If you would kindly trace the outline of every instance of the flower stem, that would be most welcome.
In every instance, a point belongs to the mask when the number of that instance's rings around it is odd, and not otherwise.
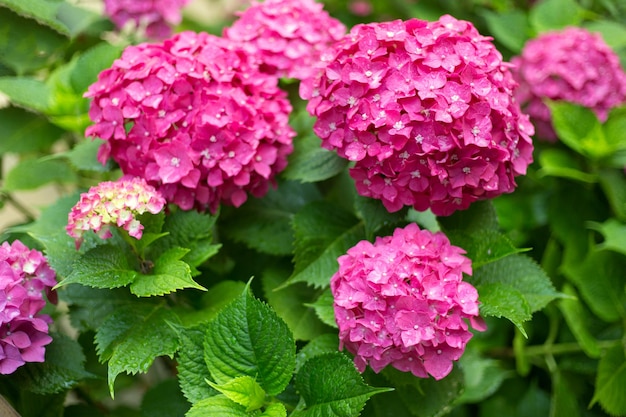
[[[583,351],[580,345],[574,341],[570,343],[563,343],[528,346],[523,349],[523,355],[531,357],[535,356],[554,355],[561,355],[575,353],[579,353]],[[488,354],[493,357],[500,358],[509,358],[516,357],[512,348],[498,348],[489,351]],[[603,340],[597,342],[599,349],[608,349],[622,342],[621,340]]]

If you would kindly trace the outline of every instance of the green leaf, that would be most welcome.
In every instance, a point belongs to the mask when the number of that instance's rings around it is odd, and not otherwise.
[[[215,382],[222,384],[233,378],[247,375],[255,378],[269,395],[276,395],[283,391],[291,379],[295,363],[295,342],[287,324],[279,318],[269,306],[255,298],[246,290],[241,296],[223,310],[208,324],[204,347],[204,358]]]
[[[450,216],[438,218],[442,229],[446,231],[451,230],[462,230],[469,234],[479,231],[488,230],[499,231],[499,225],[496,211],[491,200],[475,201],[467,210],[458,211]]]
[[[209,416],[232,417],[250,417],[250,415],[242,405],[236,403],[223,395],[218,395],[201,400],[194,404],[185,416],[188,417],[205,417]]]
[[[446,233],[452,244],[462,248],[467,252],[465,256],[472,260],[472,267],[475,270],[486,264],[497,261],[509,255],[522,252],[526,250],[515,248],[510,239],[498,231],[487,229],[473,231],[472,233],[468,233],[462,230],[451,230]]]
[[[108,317],[98,329],[95,337],[96,349],[101,362],[108,361],[108,382],[110,394],[114,396],[113,388],[116,377],[122,372],[133,374],[139,372],[146,373],[156,357],[168,355],[171,359],[180,346],[177,333],[173,325],[179,325],[179,319],[172,311],[165,308],[161,305],[157,306],[141,304],[137,304],[130,308],[118,310]]]
[[[560,177],[588,183],[593,183],[597,182],[597,176],[583,171],[582,167],[578,160],[572,155],[564,150],[556,149],[544,149],[539,155],[539,162],[541,169],[537,172],[541,175]]]
[[[484,265],[476,270],[472,279],[467,279],[476,286],[480,294],[480,285],[499,283],[505,287],[518,291],[524,298],[527,301],[531,314],[543,308],[551,301],[562,296],[562,295],[555,290],[553,285],[549,278],[537,263],[527,256],[518,254],[508,256],[495,262]]]
[[[306,203],[322,198],[314,185],[305,185],[294,182],[283,182],[276,190],[271,190],[262,198],[258,199],[252,198],[243,206],[235,211],[229,216],[223,218],[224,233],[235,241],[242,242],[251,248],[263,253],[274,255],[288,255],[292,253],[294,236],[291,225],[294,216]]]
[[[499,362],[493,359],[481,357],[475,350],[466,350],[459,362],[459,367],[463,370],[464,384],[463,382],[464,390],[461,396],[457,400],[458,403],[478,403],[489,397],[499,389],[505,379],[513,376],[513,372],[505,369]]]
[[[257,410],[262,407],[265,401],[265,392],[262,387],[258,384],[254,378],[247,376],[238,377],[222,384],[217,384],[207,381],[209,385],[231,400],[245,407],[247,412]]]
[[[600,183],[608,199],[612,209],[618,219],[626,222],[626,176],[624,176],[623,169],[603,169],[600,173]]]
[[[606,153],[610,153],[626,149],[626,106],[612,108],[610,111],[607,119],[603,125],[603,128],[609,149]]]
[[[626,279],[623,273],[626,269],[626,259],[623,255],[608,251],[591,251],[580,265],[565,265],[562,272],[570,281],[574,283],[586,303],[593,313],[606,322],[612,322],[626,317],[626,294],[624,290]]]
[[[179,332],[180,336],[180,348],[177,355],[177,376],[181,390],[184,395],[190,403],[194,404],[206,398],[216,395],[218,393],[205,382],[211,379],[211,375],[204,360],[204,341],[206,330],[206,325],[200,325],[190,328],[186,328]]]
[[[366,235],[369,239],[373,239],[375,235],[381,228],[393,226],[405,222],[407,212],[406,208],[394,213],[389,213],[380,200],[358,196],[355,199],[355,212],[358,217],[364,224]]]
[[[141,405],[142,417],[183,417],[189,408],[189,405],[180,391],[176,379],[168,379],[161,382],[147,391],[143,397]]]
[[[3,187],[4,191],[31,190],[36,189],[46,184],[53,183],[72,183],[77,180],[77,176],[64,161],[45,159],[25,159],[17,164],[7,175]]]
[[[500,42],[514,53],[518,54],[522,49],[526,41],[531,35],[531,30],[528,16],[522,10],[511,10],[497,13],[485,9],[479,12],[485,20],[489,29],[489,32],[493,34],[496,40]]]
[[[24,77],[10,77],[0,77],[0,91],[6,95],[12,103],[18,106],[44,113],[50,107],[51,92],[48,86],[44,83],[34,78]]]
[[[315,302],[311,304],[306,305],[313,308],[316,314],[321,321],[326,324],[332,327],[337,328],[337,324],[335,320],[334,308],[333,305],[334,299],[330,288],[326,288],[321,294]]]
[[[77,57],[68,62],[56,68],[49,76],[46,81],[50,91],[49,107],[45,111],[51,122],[67,130],[73,131],[80,135],[82,135],[87,126],[91,123],[88,113],[89,103],[87,99],[83,97],[83,91],[75,91],[71,84],[71,77],[77,62]]]
[[[602,250],[611,250],[626,255],[626,225],[615,219],[612,218],[603,223],[592,222],[588,223],[590,228],[599,232],[603,235],[604,241],[596,247]]]
[[[440,231],[440,227],[436,217],[430,209],[422,212],[416,210],[412,208],[408,208],[406,220],[409,222],[413,222],[419,224],[420,228],[428,230],[434,233],[435,232]]]
[[[530,11],[530,20],[537,32],[541,32],[563,28],[567,26],[575,26],[582,22],[584,15],[584,11],[575,0],[544,0],[537,3]]]
[[[506,318],[516,325],[523,335],[527,336],[522,323],[531,319],[532,315],[531,309],[526,299],[522,293],[509,285],[497,282],[492,283],[485,283],[476,287],[479,293],[480,309],[481,315],[485,316],[502,317]]]
[[[290,415],[294,417],[349,417],[358,416],[369,398],[376,394],[389,391],[392,389],[370,387],[365,383],[349,358],[341,353],[335,352],[316,356],[310,359],[301,367],[296,376],[296,387],[304,401],[304,407],[299,407]]]
[[[78,258],[74,263],[72,272],[55,287],[56,288],[64,286],[73,283],[77,283],[96,288],[116,288],[126,286],[135,280],[138,274],[136,270],[137,266],[137,260],[125,248],[106,244],[98,246],[89,250],[83,255]]]
[[[294,142],[294,152],[288,157],[288,164],[286,168],[281,174],[286,179],[299,181],[303,183],[309,183],[322,181],[330,178],[336,175],[347,167],[348,161],[344,158],[339,157],[335,152],[325,149],[321,145],[321,139],[311,132],[306,133],[298,136]]]
[[[317,337],[309,342],[301,349],[299,351],[296,356],[296,372],[310,359],[317,356],[329,353],[334,353],[338,351],[339,342],[337,333],[331,334],[324,334]]]
[[[52,394],[66,391],[84,379],[96,377],[84,369],[85,356],[80,345],[69,337],[58,333],[51,333],[53,340],[51,344],[46,347],[46,359],[44,363],[27,363],[11,376],[14,382],[19,385],[21,389],[27,390],[39,394]]]
[[[626,26],[617,22],[605,19],[600,19],[596,20],[583,22],[583,27],[592,32],[597,32],[601,34],[604,40],[614,51],[626,46]]]
[[[566,283],[562,288],[563,293],[571,297],[559,300],[558,306],[561,311],[566,322],[580,346],[587,356],[594,358],[600,357],[600,349],[596,340],[589,331],[588,314],[585,310],[579,299],[576,290],[570,285]]]
[[[164,253],[154,261],[154,268],[150,274],[137,274],[130,287],[131,292],[139,297],[158,296],[171,293],[177,290],[187,288],[193,288],[203,290],[207,290],[192,279],[190,266],[180,259],[190,250],[178,247],[174,247]]]
[[[265,297],[270,305],[281,319],[283,319],[293,334],[294,339],[299,340],[309,340],[323,333],[327,328],[318,318],[313,309],[306,305],[311,302],[315,296],[306,285],[300,283],[276,290],[288,277],[290,272],[287,268],[272,267],[264,271],[261,278]]]
[[[0,155],[8,152],[15,153],[26,153],[42,151],[48,151],[54,142],[60,139],[64,131],[57,127],[51,124],[44,118],[34,113],[15,107],[0,108],[0,137],[2,137],[2,141],[0,141]]]
[[[245,283],[238,281],[232,281],[227,280],[219,282],[207,290],[201,297],[201,305],[200,309],[190,311],[187,309],[180,309],[176,311],[186,327],[194,326],[205,323],[213,319],[220,311],[234,300],[239,297],[245,288]]]
[[[577,417],[581,415],[581,408],[578,403],[578,397],[570,378],[558,369],[552,375],[552,393],[550,417]]]
[[[100,139],[95,139],[91,140],[87,139],[80,142],[69,150],[58,155],[58,156],[67,158],[74,169],[79,170],[97,172],[105,172],[110,171],[110,166],[101,164],[97,159],[97,153],[104,141]]]
[[[14,71],[19,75],[30,73],[45,67],[61,57],[68,44],[68,40],[57,32],[39,24],[35,21],[18,15],[0,4],[0,20],[2,24],[0,28],[0,62]]]
[[[122,45],[112,45],[106,42],[101,42],[88,50],[80,54],[71,72],[69,81],[74,92],[81,94],[85,92],[91,84],[96,82],[100,72],[110,67],[114,60],[120,57],[123,50]]]
[[[317,288],[324,288],[328,286],[331,277],[338,269],[337,258],[342,255],[359,241],[365,238],[364,231],[364,225],[350,213],[328,203],[314,202],[309,204],[299,211],[294,218],[293,225],[295,237],[294,273],[284,285],[288,285],[298,282],[304,282]]]
[[[626,396],[624,396],[624,391],[626,387],[626,360],[624,348],[620,343],[615,346],[607,350],[600,360],[598,370],[594,395],[590,405],[599,402],[603,409],[613,416],[622,415],[626,414]]]
[[[282,403],[271,403],[266,407],[265,411],[258,417],[286,417],[287,415],[287,411],[285,407]]]

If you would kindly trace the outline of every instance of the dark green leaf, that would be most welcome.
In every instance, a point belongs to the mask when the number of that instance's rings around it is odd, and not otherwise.
[[[325,149],[321,145],[321,140],[311,132],[298,136],[294,142],[295,148],[293,153],[289,157],[289,162],[286,169],[280,174],[286,179],[299,181],[304,183],[319,182],[330,178],[336,175],[347,167],[348,163],[346,159],[339,157],[335,152]]]
[[[190,403],[194,404],[206,398],[216,395],[218,393],[205,382],[212,379],[211,375],[204,360],[204,341],[206,329],[206,325],[200,325],[190,328],[186,328],[180,332],[180,349],[177,355],[177,362],[178,380],[182,391],[184,395]]]
[[[367,400],[373,395],[391,390],[387,388],[379,388],[371,387],[364,383],[362,378],[348,357],[337,352],[318,355],[310,359],[301,367],[296,376],[296,386],[304,401],[304,407],[300,407],[291,414],[292,417],[351,417],[359,415]]]
[[[521,292],[509,285],[497,282],[476,285],[479,293],[480,309],[481,315],[485,316],[502,317],[506,318],[516,325],[521,332],[526,336],[522,323],[531,319],[532,315],[531,309],[526,299]]]
[[[296,355],[296,372],[310,359],[316,356],[328,353],[333,353],[338,351],[339,343],[338,337],[336,333],[332,334],[324,334],[315,338],[305,345]]]
[[[474,231],[471,234],[461,230],[451,230],[446,233],[452,244],[462,248],[467,252],[465,256],[472,260],[472,266],[474,270],[479,268],[484,265],[498,260],[510,255],[524,251],[525,250],[516,248],[506,236],[494,230],[487,229]]]
[[[459,362],[459,367],[462,369],[464,378],[464,390],[462,394],[458,399],[458,403],[477,403],[491,396],[501,385],[505,379],[513,375],[512,371],[506,369],[497,361],[493,359],[482,357],[474,350],[466,350]]]
[[[322,198],[314,185],[305,185],[294,182],[283,182],[276,190],[271,190],[261,199],[251,199],[243,206],[224,219],[224,233],[234,240],[245,243],[249,247],[264,253],[275,255],[290,255],[293,250],[293,233],[291,225],[294,216],[306,203]]]
[[[295,365],[295,343],[288,327],[269,306],[250,295],[247,289],[242,295],[222,311],[208,325],[205,341],[204,357],[213,378],[219,384],[224,383],[233,378],[247,375],[255,378],[269,395],[276,395],[284,390],[291,378]]]
[[[142,400],[141,408],[142,412],[142,417],[184,417],[189,408],[189,405],[180,391],[176,379],[168,379],[151,388],[147,391]]]
[[[0,77],[0,91],[8,96],[9,100],[16,105],[22,107],[40,112],[44,112],[50,107],[51,93],[50,88],[44,83],[34,78],[24,77]],[[3,10],[0,6],[0,12]]]
[[[131,292],[140,297],[158,296],[171,293],[184,288],[206,289],[193,280],[190,266],[180,259],[188,252],[188,249],[174,247],[164,253],[154,261],[154,268],[150,274],[137,274],[130,287]]]
[[[577,341],[580,345],[582,349],[589,357],[596,358],[600,357],[600,349],[596,340],[590,332],[588,326],[589,316],[578,297],[578,295],[573,287],[567,283],[562,287],[562,292],[570,297],[558,301],[558,305],[562,313],[565,320]]]
[[[600,360],[596,382],[595,391],[591,404],[598,402],[609,414],[617,416],[626,414],[626,397],[624,394],[626,387],[626,359],[623,345],[617,344],[608,350]]]
[[[60,139],[64,131],[59,128],[50,124],[46,119],[34,113],[26,111],[16,107],[7,107],[0,110],[0,136],[2,139],[0,142],[0,155],[8,152],[15,153],[25,153],[43,151],[49,150],[53,143]]]
[[[477,231],[490,230],[499,231],[499,225],[496,212],[492,202],[489,199],[484,201],[478,201],[474,203],[466,210],[456,212],[450,216],[438,218],[443,230],[462,230],[468,233],[473,233]]]
[[[118,374],[122,372],[133,374],[140,372],[145,373],[153,362],[156,357],[166,355],[172,358],[180,345],[174,325],[179,324],[179,318],[171,311],[162,306],[144,305],[138,303],[130,308],[118,310],[108,317],[97,331],[95,339],[97,352],[102,362],[108,361],[108,383],[111,396],[115,395],[113,389],[114,382]]]
[[[581,415],[581,409],[578,403],[578,396],[573,386],[570,382],[570,379],[559,370],[557,370],[552,375],[552,399],[551,404],[550,417],[577,417]]]
[[[517,54],[521,51],[526,41],[531,35],[531,30],[528,17],[523,11],[513,9],[505,12],[495,12],[483,10],[481,14],[485,19],[490,32],[494,35],[495,39],[511,50],[513,52]]]
[[[594,175],[583,171],[581,164],[579,162],[572,154],[560,149],[544,149],[539,156],[539,161],[541,168],[538,173],[541,175],[553,176],[572,179],[578,181],[589,183],[593,183],[597,182],[597,177]]]
[[[290,272],[285,268],[274,267],[264,271],[262,275],[262,283],[265,297],[270,305],[278,315],[288,325],[295,340],[309,340],[321,334],[327,329],[318,318],[312,308],[306,306],[306,303],[312,302],[314,295],[307,286],[302,283],[292,285],[288,287],[276,290],[288,277]]]
[[[333,303],[334,299],[329,287],[322,292],[322,293],[315,302],[309,305],[308,306],[314,309],[316,314],[322,322],[330,326],[337,328],[337,324],[335,318]]]
[[[584,11],[575,0],[542,0],[535,5],[531,10],[530,15],[530,20],[536,31],[541,32],[561,29],[567,26],[577,26],[582,20]]]
[[[603,169],[600,174],[600,183],[608,199],[615,216],[621,220],[626,222],[626,177],[623,172],[623,169]]]
[[[238,281],[232,281],[227,280],[219,282],[207,290],[202,296],[200,309],[191,311],[187,310],[178,310],[178,313],[185,327],[189,327],[204,324],[212,319],[225,307],[241,295],[245,287],[245,283]]]
[[[64,161],[45,159],[27,159],[18,163],[7,175],[5,180],[3,189],[6,191],[27,190],[32,190],[50,183],[74,183],[78,177]]]
[[[306,206],[295,215],[293,224],[295,236],[295,267],[294,272],[285,285],[300,282],[305,282],[317,288],[324,288],[328,286],[331,277],[338,269],[337,258],[342,255],[359,241],[365,238],[364,231],[364,225],[350,213],[327,203],[315,202]]]
[[[56,286],[59,287],[73,283],[77,283],[96,288],[116,288],[125,286],[134,281],[138,274],[136,270],[137,266],[137,259],[132,256],[125,248],[106,244],[99,246],[89,250],[75,261],[71,273]]]
[[[379,200],[358,196],[355,199],[355,211],[357,215],[362,221],[364,225],[366,234],[369,239],[373,238],[376,232],[378,232],[381,228],[393,226],[405,222],[407,212],[406,208],[394,213],[389,213],[380,200]]]

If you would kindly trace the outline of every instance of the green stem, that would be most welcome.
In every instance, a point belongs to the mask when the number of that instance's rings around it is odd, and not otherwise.
[[[526,346],[523,351],[525,356],[534,357],[532,356],[559,355],[575,353],[579,353],[583,351],[579,344],[575,342],[564,343],[544,345]],[[511,358],[515,356],[514,352],[512,348],[502,348],[489,351],[490,356],[501,358]],[[617,340],[606,340],[598,341],[598,345],[600,349],[608,349],[623,341],[619,339]]]

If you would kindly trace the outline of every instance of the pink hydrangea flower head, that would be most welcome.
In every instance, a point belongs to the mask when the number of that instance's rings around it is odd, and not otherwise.
[[[132,178],[123,178],[116,181],[102,182],[81,194],[79,202],[73,207],[68,216],[67,233],[76,240],[76,247],[79,248],[84,238],[84,233],[91,230],[98,234],[101,238],[106,239],[112,236],[110,229],[111,226],[123,228],[131,236],[137,239],[141,239],[143,232],[143,226],[136,217],[146,212],[157,214],[165,208],[166,201],[156,189],[141,178],[136,177]]]
[[[103,71],[84,96],[92,98],[89,115],[94,124],[86,129],[86,135],[102,138],[105,142],[99,151],[99,160],[104,164],[110,156],[126,175],[141,177],[156,188],[168,201],[186,210],[192,209],[216,211],[220,202],[240,207],[250,194],[260,198],[275,181],[275,175],[286,167],[287,157],[293,150],[292,140],[295,135],[288,122],[291,106],[284,91],[279,89],[276,77],[262,73],[252,58],[235,42],[204,33],[182,32],[158,44],[143,44],[128,47],[109,69]]]
[[[472,335],[468,325],[479,331],[486,330],[479,314],[476,288],[463,280],[463,274],[472,274],[471,261],[463,255],[466,251],[451,245],[444,233],[422,230],[415,224],[410,224],[404,228],[397,228],[392,236],[378,237],[375,242],[361,241],[338,259],[339,269],[331,279],[330,285],[334,300],[334,311],[339,330],[340,349],[345,348],[355,355],[354,363],[362,373],[368,364],[377,373],[388,365],[424,378],[430,375],[437,379],[445,377],[452,370],[453,362],[459,359]]]
[[[122,28],[130,22],[136,27],[145,28],[146,36],[153,39],[164,39],[171,35],[173,26],[180,24],[182,20],[181,9],[191,0],[104,0],[105,13],[120,30]]]
[[[545,99],[565,101],[581,105],[593,110],[601,121],[606,120],[609,110],[626,102],[626,75],[617,55],[604,41],[600,34],[591,32],[583,28],[569,27],[562,30],[546,32],[527,42],[519,56],[514,57],[511,61],[515,66],[513,72],[514,76],[520,85],[516,92],[516,97],[522,107],[530,116],[540,138],[552,141],[558,139],[551,124],[550,110],[544,103]]]
[[[45,348],[52,340],[48,333],[48,327],[52,320],[49,316],[39,313],[46,304],[43,293],[47,293],[52,302],[56,302],[55,298],[50,297],[52,288],[56,283],[56,274],[50,267],[41,252],[27,247],[17,239],[13,243],[3,242],[0,246],[0,374],[10,374],[27,362],[44,362]]]
[[[471,23],[445,15],[433,23],[416,19],[356,25],[347,36],[336,44],[322,72],[300,84],[300,95],[308,101],[307,110],[317,118],[314,129],[325,147],[354,162],[350,172],[361,195],[381,199],[388,211],[397,211],[407,204],[421,211],[431,208],[436,215],[446,215],[468,207],[472,202],[513,191],[516,176],[524,174],[532,159],[532,125],[512,97],[516,86],[509,69],[489,38],[480,35]]]
[[[302,80],[309,77],[314,73],[316,64],[326,49],[346,34],[346,27],[323,10],[323,5],[314,0],[266,0],[262,2],[253,1],[245,11],[239,13],[239,18],[229,27],[224,29],[224,37],[241,42],[249,53],[256,56],[262,63],[261,67],[264,72],[282,77],[288,77]]]

